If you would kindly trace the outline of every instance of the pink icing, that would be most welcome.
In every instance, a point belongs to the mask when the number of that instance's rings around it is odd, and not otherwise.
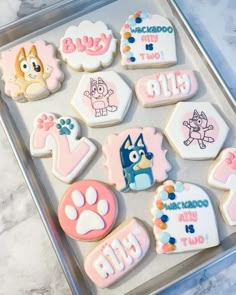
[[[120,158],[120,147],[129,134],[134,142],[142,132],[143,136],[148,151],[153,153],[153,163],[152,170],[154,179],[158,182],[164,181],[167,177],[167,172],[172,168],[166,158],[166,154],[167,150],[162,150],[162,144],[163,136],[160,134],[155,132],[155,128],[149,127],[142,128],[134,128],[128,129],[120,133],[119,135],[113,134],[108,137],[108,143],[103,146],[103,152],[105,153],[106,159],[105,165],[108,169],[109,178],[109,182],[116,185],[117,189],[120,190],[125,186],[125,182],[121,163]]]
[[[236,170],[236,151],[234,152],[230,152],[228,153],[226,158],[225,161],[229,166],[230,164],[230,167],[234,170]]]
[[[236,177],[236,148],[234,152],[228,152],[225,157],[224,155],[221,159],[216,165],[216,167],[214,173],[213,178],[221,183],[226,184],[227,180],[231,177],[229,176],[235,175]]]
[[[107,37],[104,33],[101,33],[100,36],[95,38],[87,36],[83,36],[82,38],[75,38],[74,40],[71,38],[66,38],[62,40],[62,44],[63,52],[69,54],[75,52],[76,50],[79,52],[84,52],[88,55],[93,56],[104,55],[102,54],[106,53],[109,48],[112,39],[112,35],[108,33]]]
[[[82,180],[71,185],[64,194],[58,208],[58,215],[59,221],[62,227],[66,234],[75,239],[87,241],[90,241],[99,239],[106,235],[111,230],[114,223],[116,219],[117,211],[116,199],[112,191],[106,186],[102,183],[98,181],[92,180]],[[105,225],[103,229],[99,230],[92,230],[82,235],[76,232],[76,224],[82,212],[89,210],[99,214],[98,211],[98,202],[101,200],[106,200],[108,203],[108,211],[105,216],[101,216],[103,220]],[[86,192],[89,187],[95,188],[97,195],[97,199],[95,203],[91,205],[86,201]],[[75,191],[80,191],[84,198],[84,205],[80,208],[75,205],[72,199],[72,193]],[[68,205],[72,206],[76,209],[78,216],[75,220],[68,219],[65,213],[65,206]],[[89,224],[90,220],[87,221]]]
[[[16,73],[15,68],[15,61],[19,51],[22,47],[25,49],[26,53],[28,53],[33,44],[36,46],[38,55],[40,58],[44,66],[44,71],[48,67],[52,67],[52,71],[50,75],[46,80],[47,87],[50,92],[55,92],[58,88],[58,83],[63,80],[64,75],[60,68],[60,61],[56,57],[55,48],[51,45],[47,45],[43,40],[39,40],[33,43],[28,42],[20,44],[9,50],[2,52],[2,57],[0,61],[0,66],[3,70],[3,74],[2,78],[5,82],[5,93],[10,96],[15,97],[19,90],[19,86],[11,81],[12,77],[15,77]]]
[[[198,83],[195,76],[193,71],[189,70],[177,70],[179,71],[162,72],[158,72],[154,74],[144,77],[139,80],[136,85],[136,93],[139,99],[143,105],[147,106],[151,105],[155,105],[174,102],[184,99],[189,98],[196,94],[198,87]],[[161,75],[165,75],[167,83],[168,90],[170,91],[170,95],[168,96],[165,95],[166,91],[166,87],[164,85],[159,79]],[[176,86],[177,90],[174,90],[173,83],[171,79],[166,77],[173,74],[175,75]],[[188,93],[186,89],[186,84],[183,78],[187,75],[190,84],[188,84],[189,90]],[[153,91],[148,90],[148,84],[154,86],[150,88]],[[160,92],[156,91],[158,86],[160,87],[159,91]],[[155,81],[156,84],[151,83],[150,81]]]
[[[85,270],[87,274],[90,278],[97,286],[101,288],[105,288],[112,284],[123,276],[139,263],[143,258],[149,249],[150,241],[148,234],[146,230],[140,222],[135,219],[131,219],[128,223],[123,224],[116,230],[110,235],[106,238],[95,248],[89,253],[85,259],[84,266]],[[129,234],[133,234],[138,243],[141,248],[141,256],[137,258],[132,257],[132,264],[127,264],[126,260],[116,251],[115,253],[118,258],[119,262],[124,264],[124,269],[121,271],[117,269],[110,258],[106,256],[105,257],[115,272],[111,275],[108,274],[107,278],[102,278],[96,270],[94,266],[94,262],[101,256],[105,256],[103,252],[105,246],[111,246],[114,240],[119,240],[125,251],[127,256],[131,256],[131,250],[135,251],[137,249],[127,249],[122,241],[127,238]]]

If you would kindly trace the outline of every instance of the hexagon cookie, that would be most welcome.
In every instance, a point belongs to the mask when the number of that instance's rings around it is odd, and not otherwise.
[[[215,158],[219,152],[228,134],[229,128],[213,106],[208,102],[179,102],[176,106],[174,111],[165,129],[165,133],[173,147],[175,148],[182,158],[187,159],[197,160]]]
[[[81,118],[85,121],[88,126],[97,127],[113,125],[122,122],[129,108],[132,97],[132,91],[117,73],[111,71],[107,72],[101,72],[83,75],[80,81],[71,103],[75,108]]]

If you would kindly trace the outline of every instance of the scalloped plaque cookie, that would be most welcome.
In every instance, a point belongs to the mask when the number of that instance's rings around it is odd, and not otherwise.
[[[124,192],[131,190],[136,191],[147,189],[155,184],[155,182],[163,182],[167,177],[167,172],[172,168],[166,158],[166,152],[168,151],[162,149],[162,145],[163,137],[160,133],[156,133],[155,128],[149,127],[142,128],[131,128],[124,131],[119,134],[113,134],[108,137],[108,142],[103,146],[103,150],[106,160],[105,165],[108,169],[109,183],[116,185],[117,190]]]
[[[99,69],[108,67],[112,63],[116,50],[116,40],[113,36],[113,34],[102,21],[97,21],[96,23],[86,20],[80,23],[79,26],[70,26],[66,31],[63,37],[60,41],[60,46],[59,50],[64,61],[72,68],[79,71],[87,71],[91,72]]]
[[[205,248],[213,247],[219,244],[219,240],[218,233],[214,211],[210,200],[207,194],[199,187],[190,183],[174,182],[168,179],[162,186],[158,187],[156,194],[154,198],[151,211],[153,218],[153,229],[156,242],[156,250],[158,254],[167,253],[174,253],[198,250]]]
[[[92,241],[100,239],[106,235],[112,228],[115,222],[117,214],[117,205],[114,193],[105,185],[99,181],[91,180],[82,180],[71,185],[64,194],[58,208],[58,216],[61,226],[67,235],[75,239],[85,241]]]
[[[140,79],[137,83],[135,88],[137,97],[141,104],[145,107],[152,107],[169,104],[176,103],[177,101],[186,100],[190,98],[195,95],[198,89],[198,83],[194,73],[192,70],[173,70],[175,71],[163,72],[157,72],[151,75],[146,76]]]
[[[105,72],[101,72],[88,74],[84,74],[81,79],[72,100],[72,104],[82,119],[86,122],[88,126],[95,127],[107,126],[117,124],[121,122],[125,116],[129,108],[132,97],[132,91],[129,87],[117,73],[112,71],[107,71]]]
[[[211,169],[208,180],[210,184],[217,188],[228,191],[223,198],[220,203],[220,209],[224,219],[229,225],[236,225],[236,148],[232,147],[230,148],[224,149],[221,153],[219,157],[212,166]]]
[[[43,40],[39,40],[33,43],[29,42],[23,43],[18,45],[13,48],[1,53],[0,68],[1,66],[3,74],[2,78],[5,83],[4,91],[6,95],[10,96],[13,100],[21,102],[33,101],[47,97],[51,93],[58,91],[64,78],[64,74],[60,68],[60,60],[56,58],[56,50],[52,45],[46,44]]]
[[[121,63],[124,67],[129,68],[161,67],[174,65],[177,61],[174,29],[169,20],[159,15],[153,15],[142,11],[138,11],[132,15],[130,15],[121,30],[121,43],[120,47],[122,59]]]
[[[44,157],[52,155],[53,160],[52,171],[55,176],[62,181],[68,183],[72,182],[75,177],[79,175],[91,160],[95,154],[97,149],[94,143],[88,139],[84,137],[77,139],[80,132],[80,127],[76,120],[70,117],[63,117],[57,118],[54,114],[48,113],[42,113],[35,118],[33,131],[30,138],[30,149],[32,156],[39,157]]]

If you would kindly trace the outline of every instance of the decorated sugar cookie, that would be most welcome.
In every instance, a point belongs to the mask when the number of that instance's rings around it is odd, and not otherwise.
[[[117,135],[113,134],[108,137],[108,142],[103,146],[103,150],[106,160],[105,165],[108,169],[109,181],[112,184],[116,185],[117,190],[124,192],[131,190],[136,191],[148,189],[150,187],[156,182],[164,181],[167,177],[167,172],[172,168],[166,158],[166,152],[168,151],[162,149],[162,144],[163,136],[155,131],[155,128],[149,127],[144,128],[131,128],[124,131]]]
[[[175,36],[174,29],[169,20],[159,15],[153,15],[142,11],[138,11],[132,15],[130,15],[121,30],[121,43],[120,47],[122,59],[122,65],[129,69],[130,68],[161,67],[174,65],[177,61],[176,54]]]
[[[66,234],[75,239],[86,241],[91,241],[100,239],[106,235],[111,230],[113,225],[115,222],[117,214],[117,206],[115,196],[111,190],[101,182],[93,180],[83,180],[73,184],[68,188],[59,204],[58,213],[59,222]]]
[[[56,116],[50,113],[42,113],[36,117],[34,124],[34,129],[30,138],[30,150],[32,155],[36,157],[43,157],[52,155],[53,160],[52,171],[55,176],[62,181],[68,183],[72,182],[75,177],[79,175],[91,160],[96,152],[96,146],[88,139],[84,137],[77,139],[80,132],[80,127],[76,120],[70,117],[64,117],[56,118]]]
[[[70,26],[66,31],[63,37],[60,41],[60,50],[63,60],[67,62],[69,66],[76,70],[81,71],[95,71],[101,68],[105,68],[109,66],[112,62],[116,51],[116,40],[113,36],[113,34],[101,20],[95,23],[85,20],[80,23],[78,27],[74,26]]]
[[[197,160],[215,158],[220,150],[227,136],[229,129],[225,122],[213,106],[213,105],[208,102],[179,102],[176,106],[165,129],[165,132],[171,144],[175,148],[182,158],[187,159]]]
[[[110,71],[107,72],[101,72],[90,74],[84,74],[81,79],[72,100],[72,104],[80,116],[89,126],[94,127],[104,126],[108,125],[113,125],[121,122],[126,114],[130,105],[132,97],[132,91],[117,73]]]
[[[51,93],[55,92],[60,89],[61,83],[64,79],[64,75],[60,68],[60,61],[56,57],[56,50],[52,45],[46,44],[44,41],[40,40],[33,43],[31,42],[22,43],[9,50],[2,52],[1,56],[0,65],[3,73],[2,78],[5,83],[5,93],[14,100],[22,102],[38,100],[46,97]]]
[[[158,254],[167,253],[174,253],[197,250],[212,247],[219,244],[219,240],[215,216],[211,202],[207,194],[199,187],[189,183],[175,182],[168,180],[163,185],[158,188],[152,204],[153,228],[154,234],[156,241],[156,250]]]
[[[114,231],[97,245],[85,258],[84,267],[87,274],[94,283],[100,288],[105,288],[114,283],[134,268],[144,257],[149,249],[150,241],[149,235],[141,222],[133,218],[124,222]]]
[[[220,204],[220,209],[225,221],[230,225],[236,225],[236,148],[228,148],[223,150],[211,169],[209,176],[209,183],[217,188],[229,191],[221,201]]]
[[[137,83],[135,88],[137,97],[142,105],[145,107],[152,107],[162,105],[171,104],[181,100],[186,100],[190,98],[195,95],[198,89],[198,83],[195,76],[194,72],[190,70],[176,70],[168,72],[157,72],[154,74],[146,76],[140,79]]]

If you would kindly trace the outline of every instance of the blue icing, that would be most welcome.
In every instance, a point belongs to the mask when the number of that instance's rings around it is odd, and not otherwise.
[[[135,26],[136,24],[136,20],[133,18],[129,18],[131,19],[128,19],[127,23],[131,26]]]
[[[171,237],[169,233],[165,232],[162,232],[160,236],[160,239],[161,243],[165,244],[168,243]]]
[[[175,192],[180,192],[184,191],[184,187],[183,183],[179,182],[176,182],[175,186],[174,184]]]
[[[69,118],[65,119],[67,120],[61,119],[60,119],[59,123],[56,124],[56,128],[59,130],[59,134],[62,135],[69,135],[71,134],[71,130],[74,129],[74,124],[71,123],[71,119]]]
[[[161,210],[157,209],[155,209],[155,217],[157,218],[161,218],[163,214]]]
[[[140,16],[142,19],[147,18],[148,17],[148,13],[144,12],[142,12]]]
[[[168,200],[168,192],[167,192],[164,190],[163,190],[159,192],[159,197],[160,195],[161,200]]]
[[[129,58],[133,56],[132,52],[128,51],[130,52],[126,52],[125,55],[126,58]]]
[[[123,45],[128,45],[129,43],[130,42],[126,39],[125,38],[122,42]]]

